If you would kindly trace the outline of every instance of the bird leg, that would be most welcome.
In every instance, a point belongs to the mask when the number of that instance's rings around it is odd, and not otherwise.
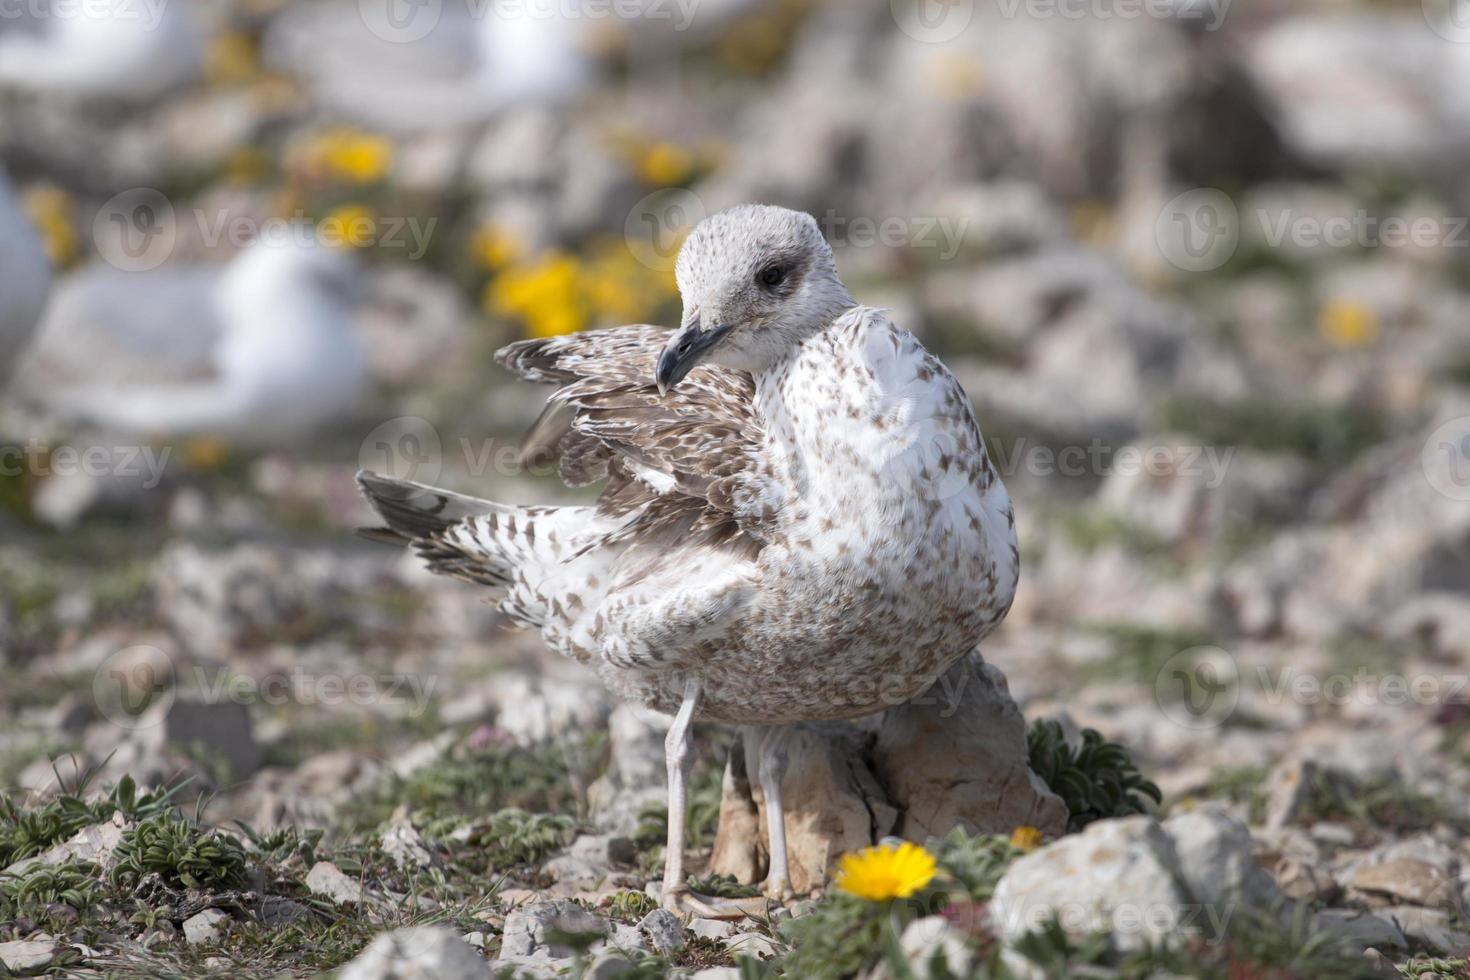
[[[703,918],[734,919],[765,912],[765,900],[729,899],[696,894],[686,883],[684,871],[684,851],[687,810],[687,785],[692,756],[690,749],[690,731],[700,695],[700,686],[697,680],[687,680],[681,705],[667,734],[665,743],[668,784],[668,821],[664,879],[661,894],[663,906],[670,911],[695,915]]]
[[[783,902],[795,896],[790,883],[782,795],[782,786],[789,762],[787,744],[792,730],[790,726],[778,725],[766,729],[760,741],[758,765],[758,776],[764,798],[768,826],[769,846],[769,868],[764,890],[766,897]]]

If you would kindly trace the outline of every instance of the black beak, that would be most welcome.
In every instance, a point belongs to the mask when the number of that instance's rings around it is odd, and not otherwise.
[[[664,394],[686,376],[730,331],[730,325],[721,325],[708,330],[703,329],[697,323],[678,332],[663,350],[657,362],[655,377],[660,393]]]

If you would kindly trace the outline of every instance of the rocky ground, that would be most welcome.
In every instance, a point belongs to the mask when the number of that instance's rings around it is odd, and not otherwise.
[[[128,111],[7,91],[0,98],[0,152],[65,277],[107,256],[93,223],[120,189],[150,186],[187,213],[372,220],[362,329],[377,388],[349,421],[301,446],[164,438],[138,445],[49,416],[24,390],[0,401],[0,975],[459,977],[1470,977],[1470,350],[1464,173],[1470,50],[1421,4],[1235,4],[1215,31],[1175,4],[1175,16],[1062,16],[980,2],[955,36],[892,5],[771,0],[675,38],[626,25],[595,47],[600,84],[555,107],[519,107],[470,124],[396,128],[321,93],[323,59],[303,66],[278,39],[285,4],[212,2],[205,77]],[[809,208],[824,224],[852,292],[915,328],[965,383],[1016,507],[1024,560],[1020,594],[1004,626],[925,697],[858,724],[803,729],[786,782],[797,900],[740,922],[679,921],[656,908],[664,835],[662,734],[668,720],[610,701],[595,681],[511,630],[473,587],[429,577],[399,552],[351,535],[369,517],[351,482],[361,464],[505,499],[580,498],[504,455],[540,406],[490,365],[489,352],[516,335],[676,316],[677,299],[657,255],[690,217],[743,198]],[[701,888],[741,896],[764,873],[763,801],[739,732],[701,729],[688,835]],[[831,886],[841,856],[895,836],[925,843],[939,871],[914,894],[875,902]],[[393,246],[391,222],[437,218],[422,254]],[[183,219],[173,260],[218,259]],[[127,449],[166,461],[155,481],[123,470]],[[73,454],[102,445],[116,465],[80,473]]]

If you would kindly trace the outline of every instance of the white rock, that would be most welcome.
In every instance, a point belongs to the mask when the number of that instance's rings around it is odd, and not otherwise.
[[[510,912],[506,917],[503,929],[500,959],[521,958],[535,958],[546,959],[572,956],[575,950],[552,939],[554,933],[605,935],[608,931],[606,920],[592,914],[570,900],[556,900],[528,905]]]
[[[123,824],[120,816],[109,821],[92,825],[79,831],[68,840],[28,859],[16,862],[5,869],[6,874],[18,875],[35,866],[59,864],[71,859],[100,865],[104,871],[110,869],[114,863],[114,853],[123,835]]]
[[[930,973],[929,967],[941,954],[951,976],[965,976],[969,974],[976,952],[963,935],[941,916],[929,916],[912,921],[905,929],[900,939],[900,946],[910,970],[918,977],[927,977]]]
[[[361,954],[342,968],[337,980],[485,980],[493,975],[489,963],[473,948],[461,940],[451,929],[441,926],[418,926],[399,929],[379,935]]]
[[[670,953],[681,949],[685,944],[683,925],[677,916],[665,909],[660,908],[649,913],[639,922],[638,928],[649,936],[655,950],[661,953]]]
[[[325,897],[338,904],[360,904],[363,899],[363,889],[360,882],[348,876],[333,864],[319,861],[311,867],[306,879],[306,884],[313,893]]]
[[[755,932],[743,932],[734,935],[725,940],[726,947],[735,955],[751,956],[760,959],[769,959],[778,953],[778,947],[774,940],[763,934]]]
[[[411,869],[427,867],[436,863],[435,855],[431,852],[419,832],[406,820],[395,820],[382,835],[382,848],[400,868]]]
[[[191,945],[218,942],[223,936],[230,919],[228,914],[218,909],[207,909],[184,921],[183,930],[186,941]]]
[[[44,937],[30,940],[13,941],[0,943],[0,962],[10,971],[17,974],[25,974],[46,969],[61,950],[61,945],[49,937]]]
[[[1112,932],[1119,948],[1129,950],[1173,939],[1185,926],[1193,897],[1186,891],[1172,841],[1156,821],[1142,816],[1095,822],[1079,834],[1068,836],[1017,860],[1000,880],[989,908],[999,935],[1010,944],[1054,919],[1070,934],[1080,936],[1101,931]]]

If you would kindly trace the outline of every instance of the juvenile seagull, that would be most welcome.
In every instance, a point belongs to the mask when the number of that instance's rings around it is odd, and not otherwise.
[[[969,401],[947,368],[881,311],[855,304],[837,275],[833,255],[811,216],[775,207],[746,205],[714,214],[692,230],[675,268],[684,308],[680,330],[635,326],[511,344],[496,355],[499,363],[530,381],[559,385],[527,443],[531,452],[555,451],[567,484],[608,481],[595,507],[513,507],[361,472],[358,482],[388,527],[371,533],[410,543],[431,569],[493,587],[509,617],[540,629],[551,647],[594,667],[615,694],[675,715],[666,740],[669,810],[664,906],[709,915],[732,911],[687,889],[682,863],[690,725],[696,719],[763,727],[756,770],[768,805],[770,854],[767,896],[789,896],[781,788],[789,723],[868,715],[918,694],[1002,620],[1017,588],[1018,556],[1011,502],[986,453]]]

